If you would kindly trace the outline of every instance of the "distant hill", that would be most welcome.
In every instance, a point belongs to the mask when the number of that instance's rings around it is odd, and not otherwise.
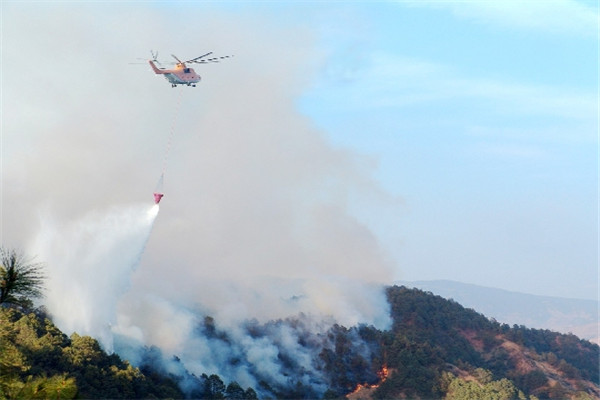
[[[453,299],[465,307],[474,309],[490,318],[493,318],[502,323],[524,325],[530,328],[548,329],[563,333],[573,333],[579,337],[600,344],[599,323],[599,302],[594,300],[578,299],[533,295],[447,280],[433,280],[431,281],[403,281],[398,283],[409,287],[413,287],[439,295],[447,299]]]

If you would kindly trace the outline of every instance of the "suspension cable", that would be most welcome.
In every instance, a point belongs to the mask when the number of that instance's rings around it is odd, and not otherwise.
[[[163,176],[166,170],[168,158],[170,151],[175,130],[179,112],[181,106],[181,102],[183,90],[179,90],[179,93],[173,117],[169,135],[166,150],[164,156],[162,174],[161,176]]]

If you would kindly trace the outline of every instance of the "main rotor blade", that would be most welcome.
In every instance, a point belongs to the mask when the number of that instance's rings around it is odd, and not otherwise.
[[[215,57],[208,59],[204,60],[200,60],[194,61],[192,61],[199,64],[214,63],[219,62],[219,60],[228,58],[233,57],[233,55],[229,55],[227,56]]]
[[[173,58],[177,60],[179,64],[183,64],[184,63],[175,56],[176,55],[171,54]]]
[[[194,58],[190,60],[186,61],[186,63],[191,62],[199,62],[196,60],[198,60],[207,56],[213,53],[214,52],[211,52],[207,53],[201,56]]]

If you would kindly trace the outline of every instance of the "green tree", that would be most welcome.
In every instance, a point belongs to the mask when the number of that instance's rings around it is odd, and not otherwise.
[[[33,298],[42,297],[43,285],[46,276],[43,273],[43,264],[34,262],[15,250],[9,250],[4,248],[0,248],[0,303],[8,303],[27,307],[31,306]]]
[[[74,378],[69,378],[66,374],[56,375],[48,378],[44,376],[35,378],[30,375],[22,385],[17,393],[13,393],[10,397],[26,399],[74,399],[77,393],[77,387]]]
[[[236,382],[235,381],[230,383],[229,384],[225,391],[225,398],[228,399],[245,399],[245,392],[243,388]]]
[[[534,370],[518,378],[518,386],[522,388],[526,393],[530,393],[537,389],[547,385],[548,379],[544,372],[540,370]]]
[[[486,384],[475,380],[466,380],[458,377],[452,380],[448,386],[448,391],[444,400],[463,400],[478,399],[501,400],[515,400],[521,398],[525,398],[524,394],[517,389],[512,382],[505,378],[495,381],[491,381],[487,371],[480,368],[476,370],[476,374],[483,375]]]
[[[213,374],[206,378],[205,379],[205,392],[209,399],[224,399],[224,392],[226,388],[225,385],[219,376],[215,374]]]
[[[248,400],[258,400],[258,397],[256,392],[253,388],[249,387],[248,387],[245,392],[244,398]]]

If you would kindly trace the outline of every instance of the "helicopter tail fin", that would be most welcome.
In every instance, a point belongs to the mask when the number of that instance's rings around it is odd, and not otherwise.
[[[156,67],[153,60],[150,60],[148,61],[150,65],[155,73],[156,74],[164,74],[165,72],[160,69]]]

